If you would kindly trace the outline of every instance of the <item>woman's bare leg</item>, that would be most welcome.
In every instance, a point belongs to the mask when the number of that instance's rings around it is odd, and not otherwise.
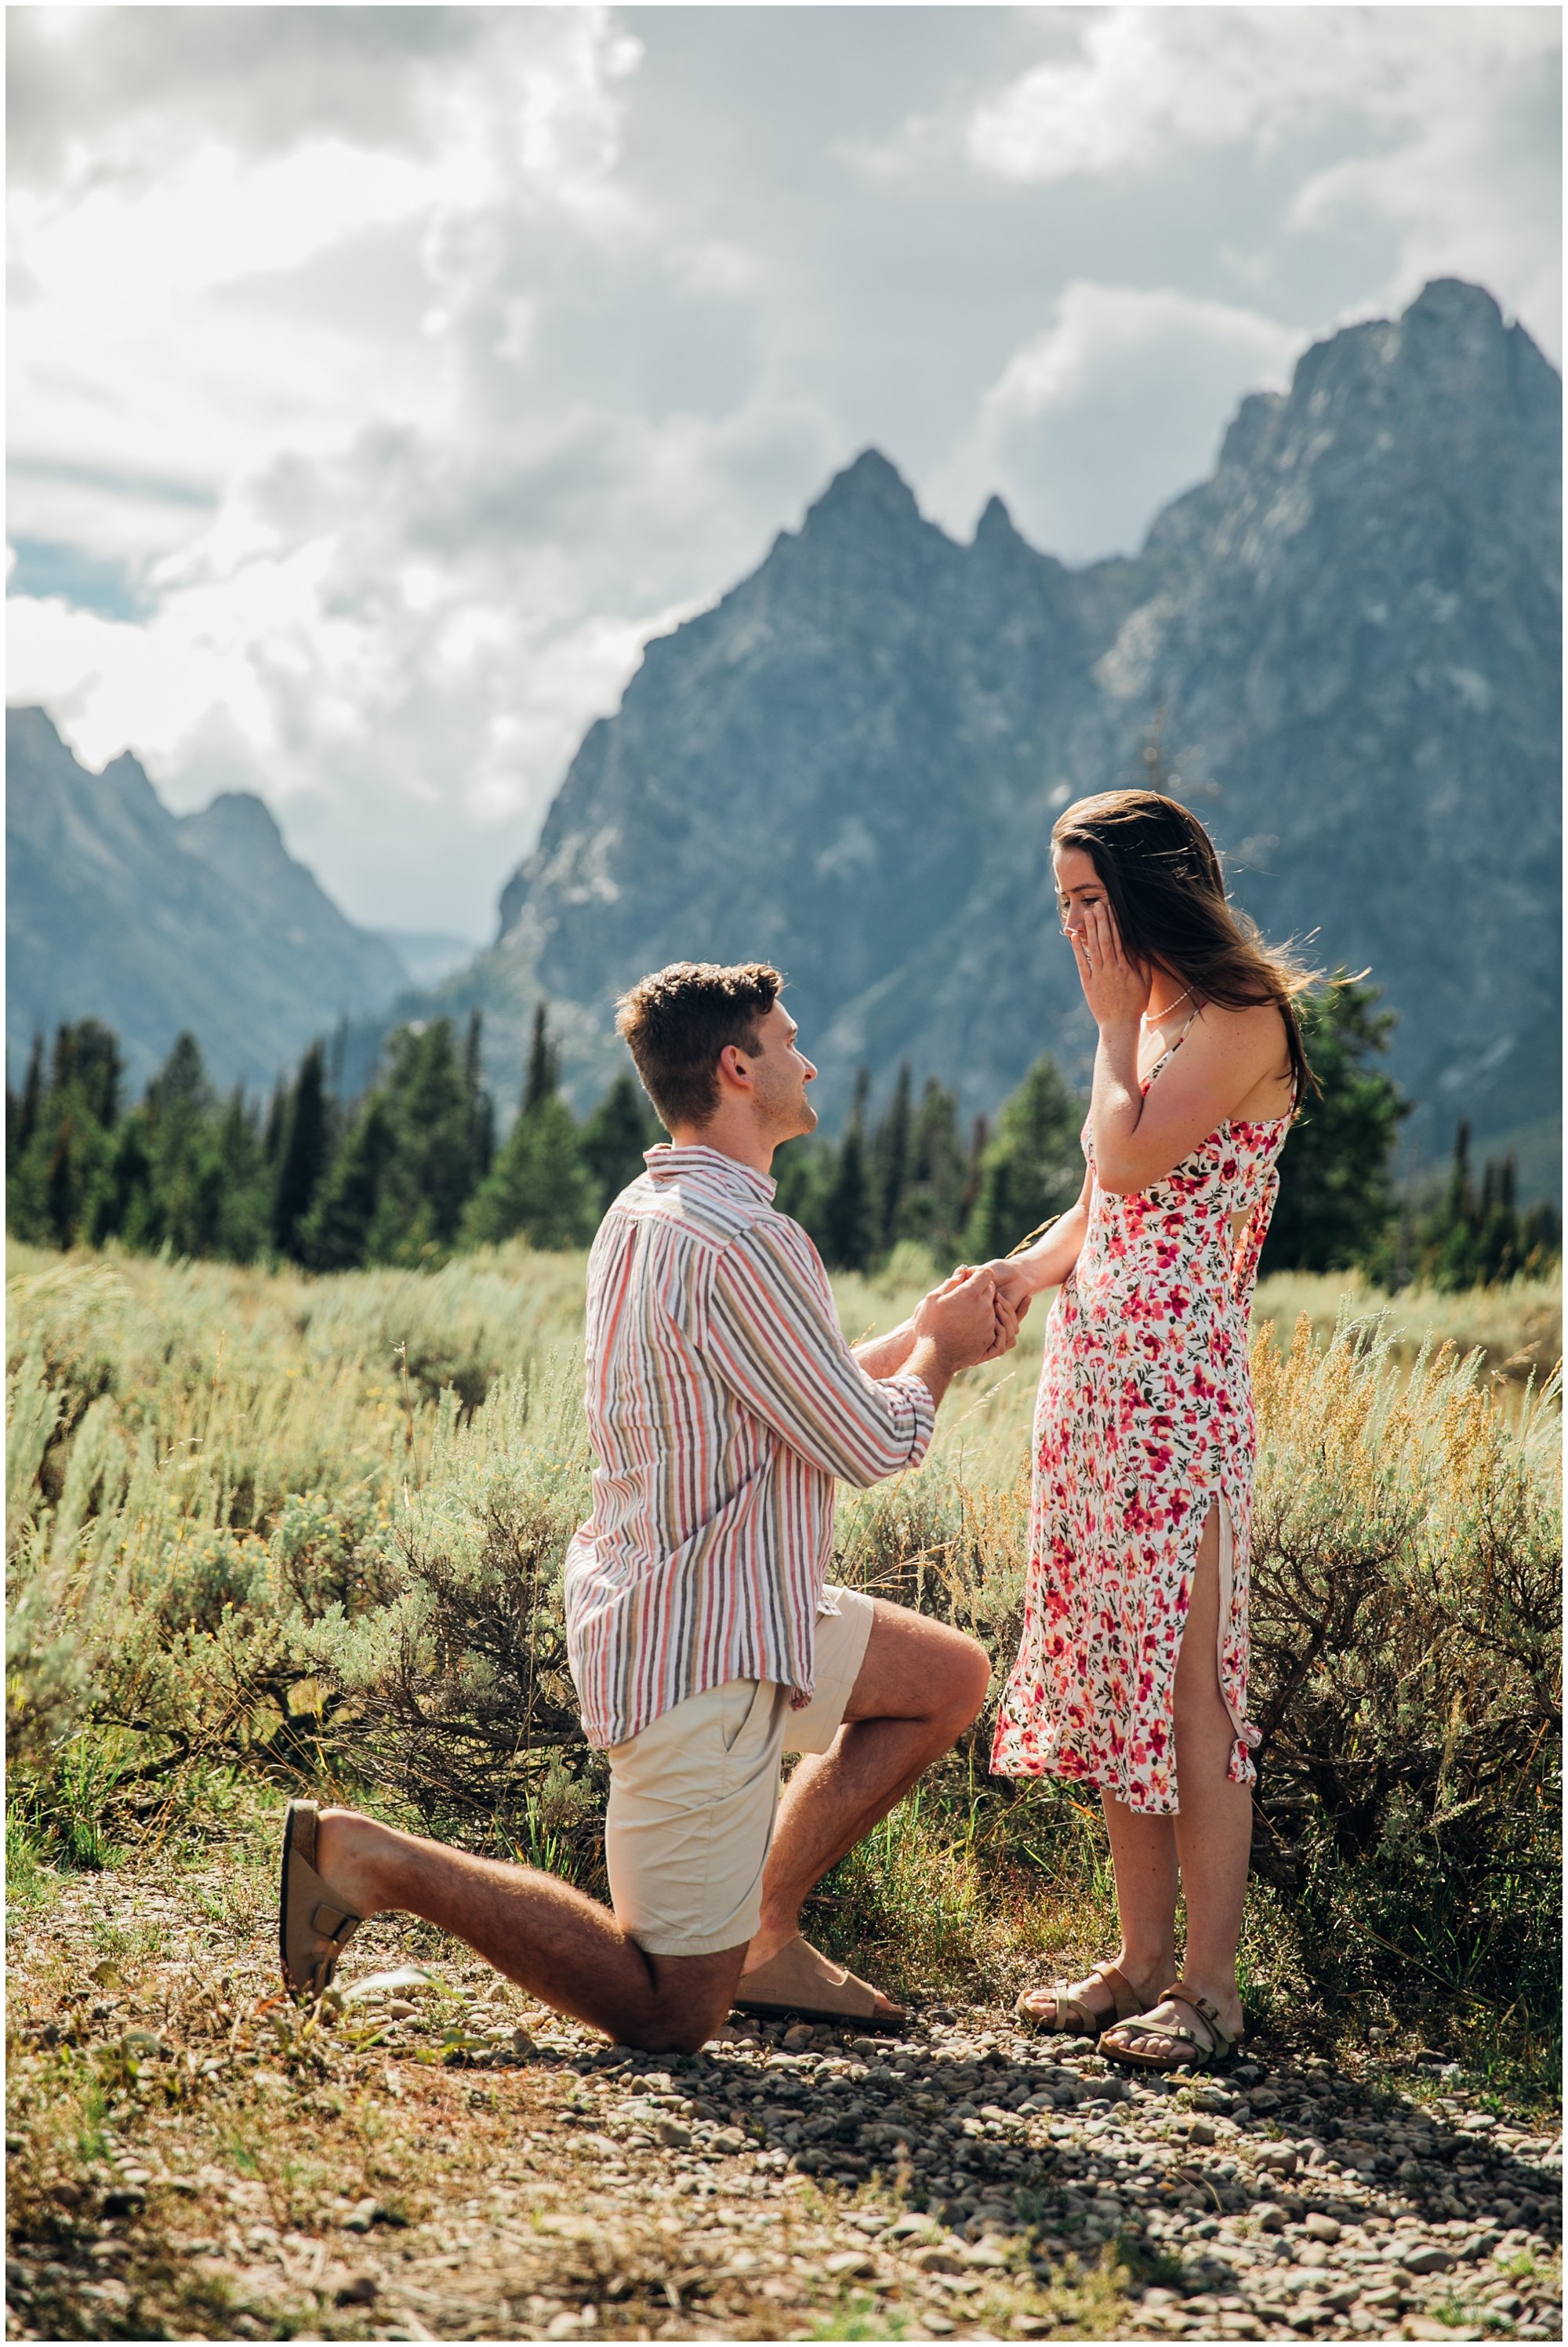
[[[1108,1794],[1102,1797],[1111,1842],[1122,1940],[1116,1963],[1135,1988],[1154,1994],[1174,1976],[1174,1920],[1178,1881],[1177,1847],[1173,1818],[1136,1812]]]
[[[1122,1937],[1114,1963],[1137,1993],[1151,2002],[1174,1975],[1173,1932],[1178,1867],[1173,1819],[1138,1814],[1106,1793],[1102,1798],[1111,1844]],[[1070,1993],[1105,2026],[1115,2017],[1112,1991],[1102,1979],[1093,1978],[1071,1983]],[[1055,1992],[1044,1986],[1026,1992],[1024,2004],[1044,2017],[1050,2015]]]
[[[1227,2032],[1239,2035],[1242,2021],[1235,1967],[1250,1856],[1252,1810],[1250,1788],[1232,1782],[1227,1772],[1235,1732],[1220,1690],[1217,1655],[1220,1604],[1218,1503],[1210,1510],[1199,1552],[1175,1676],[1173,1698],[1179,1814],[1171,1821],[1186,1909],[1186,1946],[1181,1978],[1214,2005]],[[1184,2024],[1203,2038],[1207,2033],[1189,2006],[1163,2004],[1148,2017]],[[1169,2051],[1168,2045],[1123,2026],[1119,2039],[1132,2050]]]

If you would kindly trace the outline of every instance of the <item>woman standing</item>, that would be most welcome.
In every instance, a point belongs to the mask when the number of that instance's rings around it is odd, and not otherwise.
[[[1099,1034],[1084,1148],[1089,1169],[1078,1204],[1028,1253],[993,1267],[1016,1303],[1055,1286],[1036,1419],[1030,1563],[1021,1649],[1001,1701],[991,1768],[1003,1775],[1050,1774],[1099,1788],[1111,1837],[1122,1934],[1118,1954],[1081,1980],[1025,1992],[1018,2011],[1040,2027],[1098,2035],[1102,2054],[1145,2067],[1198,2066],[1231,2053],[1243,2030],[1235,1966],[1249,1858],[1255,1729],[1246,1724],[1248,1563],[1255,1442],[1247,1354],[1250,1295],[1278,1183],[1276,1163],[1309,1077],[1293,1001],[1313,981],[1229,909],[1213,843],[1185,807],[1152,791],[1131,789],[1078,802],[1053,826],[1052,862],[1061,920]],[[1178,1880],[1187,1907],[1184,1965],[1177,1973],[1173,1941]]]

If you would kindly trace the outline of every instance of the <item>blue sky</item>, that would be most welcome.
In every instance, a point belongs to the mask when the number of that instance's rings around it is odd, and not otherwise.
[[[721,594],[863,446],[882,447],[941,525],[963,537],[994,489],[1032,541],[1076,562],[1134,548],[1157,507],[1207,470],[1234,405],[1338,323],[1398,308],[1433,273],[1477,278],[1560,357],[1560,15],[1555,8],[24,8],[8,11],[11,311],[8,698],[42,701],[89,764],[133,746],[174,805],[254,787],[347,910],[366,923],[487,933],[500,884],[528,846],[586,723],[614,705],[645,640]]]

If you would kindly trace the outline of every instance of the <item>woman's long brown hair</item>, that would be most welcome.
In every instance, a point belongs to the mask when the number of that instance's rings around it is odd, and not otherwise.
[[[1237,1009],[1272,1001],[1284,1021],[1298,1111],[1316,1082],[1306,1056],[1295,1000],[1323,981],[1321,974],[1303,967],[1287,948],[1269,948],[1248,916],[1234,911],[1226,899],[1219,857],[1201,822],[1181,803],[1149,789],[1123,789],[1082,799],[1065,810],[1052,828],[1051,847],[1079,849],[1090,856],[1106,891],[1123,946],[1133,959],[1158,967],[1191,991],[1194,1010],[1208,1002]]]

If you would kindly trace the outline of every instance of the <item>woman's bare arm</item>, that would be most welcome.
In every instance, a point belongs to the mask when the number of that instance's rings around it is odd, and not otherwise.
[[[1022,1253],[995,1261],[987,1266],[996,1276],[999,1293],[1007,1296],[1021,1318],[1030,1297],[1045,1289],[1060,1286],[1075,1265],[1086,1234],[1094,1175],[1088,1170],[1078,1201],[1031,1246]]]

